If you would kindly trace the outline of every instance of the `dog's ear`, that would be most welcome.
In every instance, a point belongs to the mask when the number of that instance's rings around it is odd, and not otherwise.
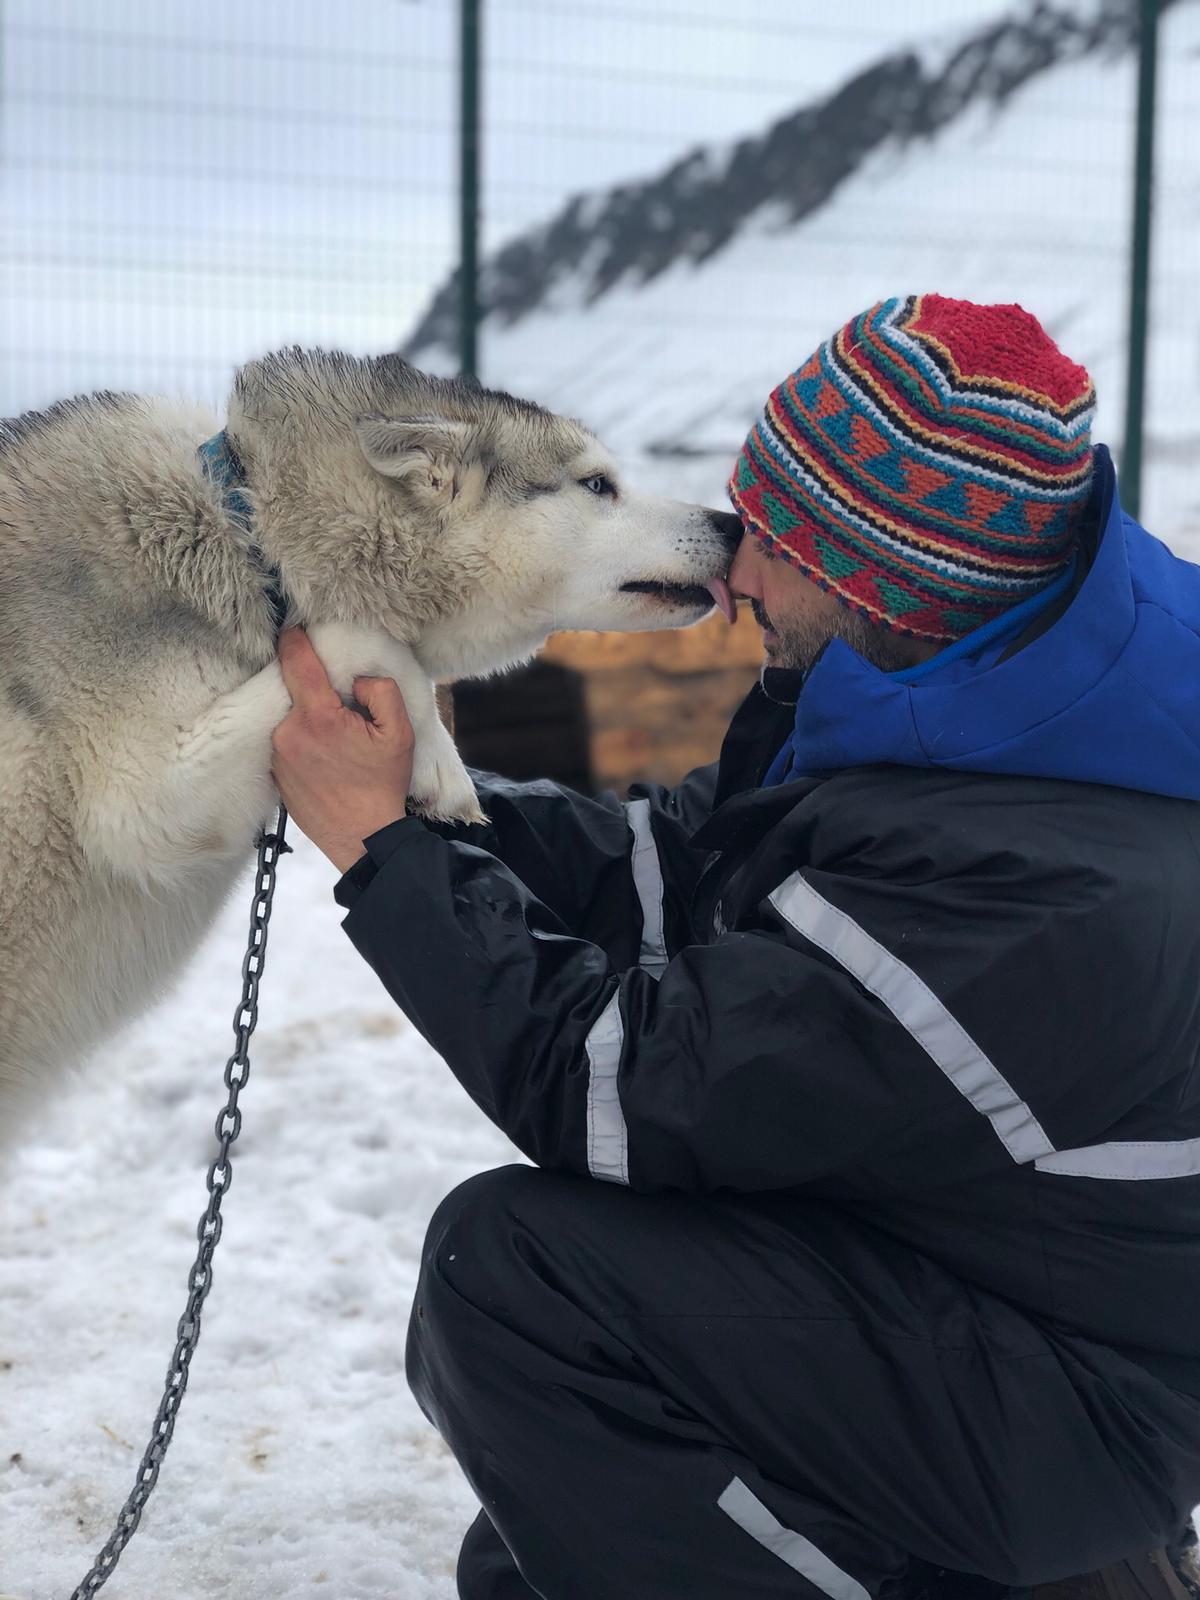
[[[468,424],[434,416],[395,418],[367,414],[356,419],[356,434],[365,458],[374,470],[387,477],[407,483],[411,488],[436,500],[447,501],[456,494],[472,428]]]

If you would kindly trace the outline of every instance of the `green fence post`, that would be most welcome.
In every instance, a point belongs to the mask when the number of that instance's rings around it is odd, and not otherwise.
[[[1124,447],[1121,458],[1121,496],[1123,505],[1136,517],[1140,515],[1142,476],[1146,357],[1152,215],[1158,28],[1161,0],[1140,0],[1134,197],[1130,281],[1127,383]]]
[[[459,367],[463,377],[474,378],[478,375],[478,272],[480,116],[480,18],[481,0],[460,0],[460,162],[459,185],[460,214],[459,307]]]

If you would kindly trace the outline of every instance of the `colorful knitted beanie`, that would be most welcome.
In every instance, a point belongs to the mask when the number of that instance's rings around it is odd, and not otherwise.
[[[1091,480],[1090,426],[1096,399],[1088,372],[1065,357],[1034,317],[1017,305],[986,306],[930,295],[889,299],[852,320],[772,393],[736,464],[728,492],[748,528],[813,581],[877,625],[918,638],[941,641],[959,638],[1046,586],[1066,568]]]

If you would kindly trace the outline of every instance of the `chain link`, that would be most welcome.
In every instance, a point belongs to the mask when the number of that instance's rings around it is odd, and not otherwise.
[[[252,904],[248,948],[242,964],[243,990],[233,1021],[235,1048],[223,1071],[228,1098],[215,1123],[218,1151],[207,1172],[208,1204],[197,1226],[198,1251],[189,1275],[187,1304],[176,1330],[177,1338],[150,1438],[137,1472],[134,1486],[117,1517],[114,1530],[85,1577],[72,1593],[71,1600],[90,1600],[107,1581],[138,1526],[146,1503],[156,1484],[187,1385],[191,1361],[200,1336],[202,1310],[212,1283],[212,1259],[223,1229],[222,1202],[232,1180],[231,1149],[241,1130],[239,1096],[249,1077],[249,1045],[258,1017],[258,988],[263,969],[278,860],[292,848],[284,842],[287,812],[281,804],[274,833],[264,832],[258,840],[257,876]]]

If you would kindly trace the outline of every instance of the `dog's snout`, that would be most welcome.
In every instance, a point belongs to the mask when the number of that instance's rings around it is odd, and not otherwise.
[[[731,555],[735,552],[739,545],[743,534],[743,525],[740,517],[735,514],[710,509],[707,514],[710,524],[723,540]]]

